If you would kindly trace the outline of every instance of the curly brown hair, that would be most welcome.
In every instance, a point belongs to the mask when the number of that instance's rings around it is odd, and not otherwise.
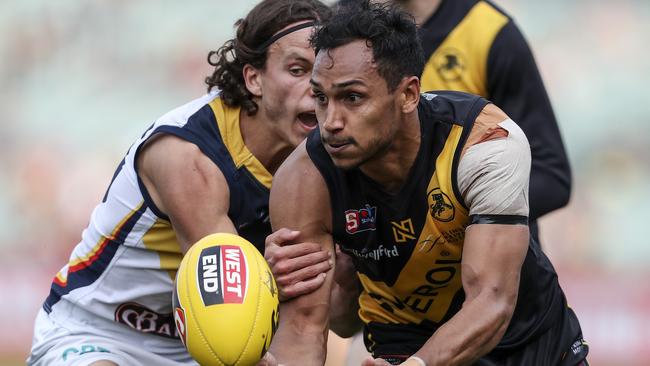
[[[330,9],[324,4],[317,0],[264,0],[252,9],[245,18],[239,20],[235,23],[236,31],[236,37],[226,42],[217,50],[208,52],[208,63],[215,67],[213,73],[205,79],[209,92],[216,86],[221,92],[221,97],[225,104],[235,107],[240,106],[250,115],[254,115],[259,107],[246,87],[243,75],[244,65],[248,64],[259,69],[264,69],[267,57],[267,48],[262,45],[279,31],[289,25],[303,20],[324,21],[330,16]]]

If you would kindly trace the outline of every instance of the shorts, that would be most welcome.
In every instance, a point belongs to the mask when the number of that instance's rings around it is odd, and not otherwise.
[[[553,327],[520,349],[515,351],[500,355],[495,351],[483,357],[474,364],[477,366],[505,366],[524,365],[573,366],[588,365],[586,359],[589,349],[588,344],[583,340],[582,332],[577,317],[571,308],[565,307],[562,318],[557,321]]]
[[[198,365],[185,350],[162,355],[151,351],[146,348],[146,335],[135,334],[137,341],[132,337],[118,338],[100,334],[76,327],[63,327],[50,318],[42,308],[36,318],[34,335],[31,352],[26,364],[32,366],[85,366],[101,360],[111,361],[121,366],[143,366],[147,365],[174,366],[193,366]]]
[[[547,366],[589,366],[586,358],[589,351],[589,347],[582,337],[582,332],[577,317],[571,308],[566,307],[562,317],[548,330],[522,347],[516,350],[501,351],[495,350],[477,360],[473,365],[478,366],[519,366],[524,365]],[[400,355],[386,355],[378,356],[393,364],[398,364],[404,361],[409,355],[398,354]]]

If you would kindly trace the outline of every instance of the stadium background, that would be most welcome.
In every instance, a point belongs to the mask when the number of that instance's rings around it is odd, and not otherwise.
[[[50,279],[66,260],[71,248],[75,245],[94,205],[100,200],[115,167],[130,144],[157,116],[203,93],[202,79],[211,71],[204,57],[233,34],[232,24],[250,8],[255,1],[155,1],[7,0],[0,2],[0,110],[2,114],[0,138],[0,279],[0,365],[21,364],[29,348],[34,315],[47,294]],[[650,275],[650,97],[646,89],[650,82],[650,2],[640,0],[598,1],[591,0],[530,2],[521,0],[499,0],[517,20],[531,44],[557,114],[573,168],[574,187],[570,206],[541,219],[543,242],[558,271],[571,305],[576,309],[592,349],[591,362],[595,365],[650,365]],[[330,354],[330,365],[340,365],[346,342],[335,339]]]

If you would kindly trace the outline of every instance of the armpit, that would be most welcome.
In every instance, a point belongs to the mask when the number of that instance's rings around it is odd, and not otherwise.
[[[510,118],[495,125],[494,132],[504,130],[506,135],[481,141],[469,146],[459,162],[457,180],[460,191],[470,210],[470,215],[513,215],[528,216],[529,208],[528,195],[531,161],[530,148],[524,132]]]

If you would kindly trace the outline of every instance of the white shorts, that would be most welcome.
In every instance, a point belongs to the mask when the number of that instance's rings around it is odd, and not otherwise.
[[[42,366],[85,366],[97,361],[104,360],[111,361],[121,366],[141,366],[158,365],[162,366],[199,365],[191,359],[187,352],[177,352],[163,355],[152,352],[146,348],[146,341],[147,335],[141,335],[146,340],[133,342],[133,338],[118,338],[97,334],[81,327],[73,326],[69,329],[58,324],[50,318],[42,308],[36,318],[34,335],[31,352],[27,361],[27,365]]]

